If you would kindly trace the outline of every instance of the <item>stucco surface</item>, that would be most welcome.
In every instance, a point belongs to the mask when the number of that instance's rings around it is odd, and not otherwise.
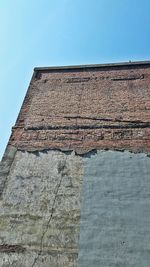
[[[72,152],[62,152],[53,150],[32,153],[19,151],[15,152],[9,149],[10,168],[1,187],[0,214],[0,267],[8,267],[12,266],[17,267],[77,267],[97,267],[101,266],[108,267],[149,267],[150,256],[150,157],[143,153],[136,153],[113,151],[98,151],[92,152],[81,157]],[[14,160],[11,159],[14,154]]]
[[[32,266],[70,266],[68,267],[76,266],[78,251],[79,228],[80,212],[80,190],[82,182],[82,158],[72,153],[64,153],[57,151],[50,151],[43,153],[32,153],[17,151],[16,155],[12,164],[11,169],[4,186],[2,194],[2,199],[0,203],[0,267],[13,266],[29,267]]]
[[[150,158],[141,153],[137,154],[126,152],[104,151],[98,151],[98,153],[90,157],[84,159],[85,168],[84,175],[84,180],[82,194],[81,217],[80,239],[79,260],[79,267],[149,267],[150,261]]]

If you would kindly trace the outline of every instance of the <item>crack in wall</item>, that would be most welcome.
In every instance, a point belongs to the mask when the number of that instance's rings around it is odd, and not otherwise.
[[[45,126],[41,126],[25,127],[24,129],[25,131],[38,130],[76,130],[97,129],[128,129],[145,128],[150,128],[150,123],[148,122],[141,122],[143,123],[139,123],[131,124],[133,123],[126,125],[91,125],[77,125],[63,126],[49,126],[51,125]]]
[[[55,192],[55,196],[53,202],[50,216],[48,221],[47,222],[46,228],[42,235],[41,240],[40,250],[36,258],[35,258],[33,263],[31,267],[34,267],[42,252],[43,245],[43,241],[45,236],[47,232],[51,221],[53,216],[54,210],[55,205],[58,193],[59,190],[64,176],[65,174],[64,172],[63,174],[64,168],[65,170],[67,157],[66,155],[65,161],[63,166],[58,166],[58,171],[61,175],[60,179],[56,187]]]
[[[65,116],[61,118],[71,119],[75,119],[79,118],[77,119],[89,120],[102,121],[115,122],[130,123],[147,123],[149,122],[138,120],[123,120],[121,117],[120,119],[116,118],[112,119],[112,118],[93,117],[85,116]]]
[[[62,116],[54,115],[56,116],[39,114],[37,112],[37,116],[38,116],[43,119],[42,120],[43,121],[45,119],[55,119],[53,120],[60,119],[69,119],[67,120],[74,119],[88,120],[101,121],[115,122],[132,123],[146,123],[146,121],[138,120],[139,119],[131,120],[132,119],[124,120],[121,116],[114,118],[103,117],[93,116],[82,116],[78,115],[74,116]],[[18,126],[13,126],[12,129],[22,128],[22,126],[16,125]],[[42,117],[44,117],[44,119],[43,118]]]

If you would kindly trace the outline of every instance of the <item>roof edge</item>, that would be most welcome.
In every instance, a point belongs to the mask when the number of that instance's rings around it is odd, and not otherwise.
[[[60,70],[75,69],[79,69],[96,68],[105,68],[110,67],[127,66],[135,66],[146,65],[150,65],[150,61],[133,61],[128,62],[112,63],[97,64],[77,65],[61,66],[42,67],[36,67],[35,66],[34,71],[41,71],[56,70]]]

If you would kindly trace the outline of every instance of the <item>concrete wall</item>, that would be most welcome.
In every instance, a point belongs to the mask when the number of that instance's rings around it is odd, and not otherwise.
[[[18,151],[15,156],[8,176],[4,184],[0,205],[0,267],[12,266],[16,267],[51,266],[66,266],[71,267],[76,265],[78,253],[79,226],[80,216],[80,191],[83,175],[83,161],[81,157],[75,156],[74,152],[68,154],[57,151],[40,152],[35,154],[31,153]]]
[[[42,267],[100,267],[98,266],[111,267],[125,266],[132,267],[149,267],[150,257],[150,185],[150,159],[146,154],[114,151],[98,151],[94,153],[91,152],[83,156],[79,156],[72,152],[63,152],[50,150],[42,152],[27,152],[17,151],[10,167],[10,171],[3,182],[1,189],[0,214],[0,267]]]

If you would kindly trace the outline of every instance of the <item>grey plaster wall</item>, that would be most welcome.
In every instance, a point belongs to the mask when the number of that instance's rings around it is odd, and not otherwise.
[[[81,221],[79,258],[78,265],[80,267],[149,267],[150,265],[150,158],[143,154],[137,154],[126,152],[99,151],[96,155],[84,159],[85,166],[83,187],[82,192]]]
[[[80,190],[82,182],[83,172],[83,161],[81,157],[77,156],[73,152],[70,154],[54,151],[32,153],[17,151],[11,166],[10,172],[3,183],[3,187],[0,204],[0,267],[6,267],[10,266],[19,267],[48,267],[67,266],[69,267],[76,266],[78,253],[79,228],[80,216]]]
[[[6,158],[1,166],[1,174],[2,176],[0,190],[1,195],[0,202],[0,267],[104,267],[149,267],[150,257],[150,157],[143,153],[136,154],[128,152],[110,151],[99,151],[95,154],[91,153],[83,157],[71,153],[56,151],[39,152],[33,153],[17,151],[10,147]]]

